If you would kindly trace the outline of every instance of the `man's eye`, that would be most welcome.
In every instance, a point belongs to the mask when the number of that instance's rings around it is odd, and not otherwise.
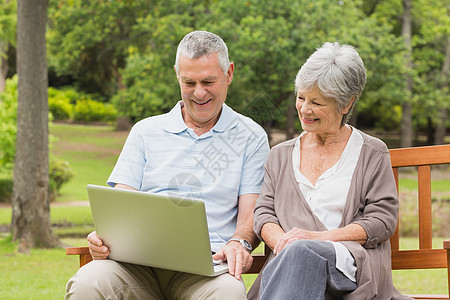
[[[302,101],[304,101],[304,98],[299,96],[297,99],[297,100]]]
[[[189,85],[190,86],[194,85],[194,82],[185,82],[185,85]]]

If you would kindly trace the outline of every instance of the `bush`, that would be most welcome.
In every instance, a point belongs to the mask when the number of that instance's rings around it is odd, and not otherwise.
[[[7,202],[7,203],[11,202],[12,197],[13,193],[13,189],[12,172],[11,173],[10,169],[8,173],[3,170],[4,171],[0,171],[0,203],[3,202]]]
[[[58,192],[62,186],[69,181],[74,175],[72,169],[71,169],[68,161],[59,160],[55,159],[50,159],[49,173],[50,181],[50,186],[54,188]]]
[[[113,105],[101,103],[88,98],[89,99],[84,99],[78,100],[74,107],[73,116],[73,120],[76,121],[93,122],[98,121],[103,122],[114,121],[117,116],[117,111]]]
[[[51,201],[55,200],[62,186],[66,183],[71,180],[74,175],[72,170],[70,167],[69,162],[52,158],[50,158],[49,173],[49,196]],[[0,171],[0,202],[10,203],[12,199],[13,193],[13,174],[12,170],[4,169]]]
[[[52,114],[53,118],[56,120],[67,120],[71,119],[71,115],[72,113],[73,107],[70,103],[70,99],[56,98],[49,98],[49,109]]]
[[[60,190],[63,185],[71,180],[74,175],[72,169],[71,169],[68,161],[58,160],[50,157],[49,174],[49,185],[50,197],[51,201],[55,200],[56,196],[58,195]]]
[[[4,93],[0,93],[0,130],[1,134],[0,143],[0,168],[10,168],[11,170],[15,155],[15,148],[17,128],[16,126],[17,112],[17,75],[12,78],[7,80]]]

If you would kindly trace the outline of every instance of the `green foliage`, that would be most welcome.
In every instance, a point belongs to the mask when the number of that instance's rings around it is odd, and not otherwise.
[[[66,91],[62,91],[51,87],[49,87],[48,92],[48,100],[49,110],[52,114],[53,118],[56,120],[67,120],[71,118],[73,107],[71,103],[71,99],[66,95]]]
[[[71,180],[74,175],[69,163],[69,162],[63,160],[57,159],[52,156],[50,157],[49,172],[49,194],[51,201],[55,200],[58,195],[60,190],[62,186]],[[13,177],[12,170],[8,169],[0,170],[0,202],[10,203],[12,198],[13,192]]]
[[[13,185],[12,178],[10,170],[0,170],[0,203],[3,202],[10,202],[12,197]]]
[[[16,31],[17,15],[16,17],[17,9],[17,5],[16,1],[6,0],[0,0],[0,42],[5,42],[14,46],[16,41]],[[7,56],[3,51],[7,49],[0,47],[0,58]]]
[[[68,161],[61,160],[51,157],[49,167],[49,183],[50,189],[51,199],[54,200],[63,185],[68,182],[72,179],[74,175],[72,170]]]
[[[77,101],[73,109],[73,120],[78,121],[93,122],[97,121],[104,122],[112,121],[116,119],[117,114],[117,110],[113,105],[101,103],[88,98],[89,99],[81,99]]]
[[[80,1],[64,0],[54,0],[49,2],[49,24],[48,37],[49,67],[54,70],[60,75],[72,75],[81,88],[90,93],[95,92],[108,97],[114,94],[118,88],[117,76],[119,68],[124,68],[129,46],[139,37],[133,35],[133,28],[138,20],[144,15],[153,10],[153,1],[133,1],[129,0],[123,1],[96,1],[84,0]]]
[[[423,128],[437,123],[439,112],[449,107],[448,74],[446,79],[442,71],[450,25],[450,20],[445,0],[431,2],[424,0],[413,1],[413,69],[411,74],[414,78],[413,95],[405,94],[405,48],[401,33],[402,4],[400,0],[378,1],[369,0],[347,1],[312,0],[248,1],[188,0],[93,1],[51,0],[49,6],[48,54],[49,66],[59,75],[69,75],[84,91],[97,92],[114,103],[121,115],[128,116],[132,122],[153,115],[167,112],[180,98],[173,67],[177,43],[190,30],[208,30],[219,34],[227,43],[231,59],[236,63],[234,82],[230,87],[227,102],[238,111],[249,115],[262,124],[274,120],[275,126],[283,127],[288,104],[295,99],[292,94],[295,75],[300,67],[313,51],[326,41],[338,41],[354,45],[364,60],[368,76],[367,86],[356,108],[361,125],[392,131],[400,126],[403,102],[410,101],[413,107],[413,121],[416,128]]]
[[[17,125],[16,127],[17,111],[17,98],[18,94],[17,85],[17,74],[14,77],[6,81],[6,87],[4,92],[0,94],[0,130],[2,133],[2,137],[0,140],[0,202],[6,201],[9,202],[11,198],[13,189],[12,180],[12,172],[15,156]],[[49,171],[51,199],[53,198],[63,184],[70,180],[72,176],[67,162],[61,161],[51,158],[50,161]],[[48,94],[53,94],[56,92],[52,90]]]
[[[70,120],[86,122],[104,122],[115,121],[117,114],[117,110],[113,105],[96,101],[89,97],[96,96],[77,91],[73,88],[69,87],[58,89],[50,87],[48,90],[49,100],[49,109],[55,120]]]
[[[17,128],[16,126],[17,112],[17,75],[11,79],[7,79],[6,84],[5,91],[0,94],[0,131],[2,134],[0,141],[0,167],[11,169],[12,167],[15,155],[15,148]]]

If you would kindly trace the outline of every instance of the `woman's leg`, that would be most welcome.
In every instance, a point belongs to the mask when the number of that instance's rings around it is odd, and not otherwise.
[[[336,256],[334,248],[330,242],[303,240],[299,240],[291,244],[275,257],[264,269],[262,274],[260,295],[262,300],[267,299],[325,299],[325,294],[337,297],[341,295],[352,291],[356,289],[357,285],[345,276],[343,273],[336,269]]]

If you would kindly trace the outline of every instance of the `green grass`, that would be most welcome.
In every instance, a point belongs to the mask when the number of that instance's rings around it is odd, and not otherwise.
[[[52,224],[71,225],[75,226],[79,226],[92,225],[93,223],[90,208],[87,206],[51,206],[50,212]],[[0,225],[9,225],[11,222],[11,216],[12,212],[10,207],[0,208]]]
[[[77,262],[75,257],[66,257],[64,249],[32,249],[29,254],[21,254],[15,251],[16,249],[15,245],[11,243],[10,238],[0,238],[0,298],[5,300],[14,299],[63,299],[65,292],[65,286],[68,280],[77,270]],[[64,243],[71,242],[70,240],[63,240]]]
[[[433,180],[431,184],[431,188],[433,192],[449,192],[450,180],[446,179],[447,180]],[[418,188],[418,183],[417,179],[415,180],[408,178],[401,178],[400,176],[399,186],[400,190],[406,189],[407,190],[417,190]]]
[[[92,184],[105,185],[107,179],[113,168],[122,148],[128,132],[115,132],[113,126],[93,126],[79,125],[53,124],[50,130],[55,139],[52,144],[51,151],[57,158],[64,160],[69,161],[74,174],[73,178],[61,188],[60,195],[56,200],[60,202],[77,201],[87,201],[86,184]]]

